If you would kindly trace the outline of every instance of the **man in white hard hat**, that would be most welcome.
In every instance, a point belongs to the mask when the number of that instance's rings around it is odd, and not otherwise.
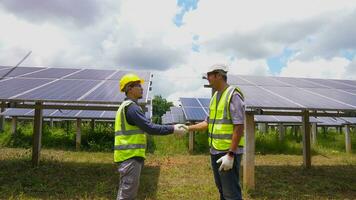
[[[244,97],[239,88],[227,85],[227,66],[223,64],[212,65],[207,74],[207,79],[212,88],[216,91],[210,101],[209,114],[205,121],[199,123],[188,127],[188,131],[208,130],[209,134],[209,142],[212,168],[216,185],[219,191],[221,200],[235,200],[242,199],[241,188],[239,182],[239,172],[241,159],[243,152],[244,140],[243,136],[244,128]]]
[[[162,125],[154,124],[148,119],[146,117],[143,111],[136,101],[142,98],[143,92],[142,85],[145,81],[134,74],[125,74],[120,81],[120,91],[125,93],[126,97],[120,106],[117,112],[115,122],[115,135],[114,160],[118,165],[118,170],[120,174],[120,183],[117,198],[119,200],[132,200],[136,198],[139,185],[141,171],[144,164],[146,145],[146,137],[145,133],[155,135],[166,135],[174,133],[181,135],[186,133],[186,129],[184,129],[182,124],[172,125]]]

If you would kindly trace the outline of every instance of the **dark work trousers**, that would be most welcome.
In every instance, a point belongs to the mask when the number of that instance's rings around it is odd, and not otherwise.
[[[227,154],[225,153],[221,153],[223,154],[211,155],[211,163],[213,171],[215,182],[220,194],[220,200],[238,200],[242,199],[241,188],[239,182],[239,175],[240,165],[242,154],[234,154],[234,159],[233,168],[229,170],[225,171],[224,170],[220,171],[219,170],[221,163],[216,163],[217,160],[223,156]]]
[[[118,191],[117,200],[134,200],[137,196],[139,186],[139,182],[142,168],[143,168],[144,162],[143,160],[138,160],[134,158],[132,158],[121,162],[118,166],[118,170],[120,174],[120,182]]]

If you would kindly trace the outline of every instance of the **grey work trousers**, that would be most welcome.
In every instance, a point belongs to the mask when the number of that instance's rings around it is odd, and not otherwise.
[[[140,176],[142,168],[144,164],[144,163],[143,159],[142,161],[132,158],[127,160],[120,163],[118,167],[118,170],[120,174],[120,182],[118,191],[117,200],[134,200],[136,197],[138,192]]]

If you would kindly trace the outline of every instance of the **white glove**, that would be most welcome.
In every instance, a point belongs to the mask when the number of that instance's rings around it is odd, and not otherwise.
[[[234,157],[230,157],[227,153],[226,155],[217,160],[216,163],[221,163],[220,167],[219,168],[220,171],[225,170],[225,171],[229,170],[233,167]]]
[[[177,124],[175,125],[174,126],[174,132],[172,133],[179,135],[183,135],[187,133],[188,131],[188,127],[186,125],[182,124]]]

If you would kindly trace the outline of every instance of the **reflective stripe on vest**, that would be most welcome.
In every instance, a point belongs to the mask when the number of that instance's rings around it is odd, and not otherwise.
[[[237,91],[243,100],[243,95],[239,89],[231,86],[227,87],[221,95],[219,102],[217,102],[217,91],[213,96],[210,102],[210,113],[208,121],[209,125],[208,127],[209,133],[209,145],[212,145],[215,149],[220,150],[227,150],[231,147],[233,128],[233,124],[230,115],[230,102],[234,91]],[[244,137],[242,137],[238,145],[240,146],[244,146]]]
[[[141,157],[145,158],[146,142],[146,137],[145,133],[136,126],[131,125],[127,122],[125,112],[125,108],[134,102],[130,100],[125,100],[120,106],[117,112],[115,122],[115,132],[114,155],[114,162],[121,162],[130,158],[135,157]]]

